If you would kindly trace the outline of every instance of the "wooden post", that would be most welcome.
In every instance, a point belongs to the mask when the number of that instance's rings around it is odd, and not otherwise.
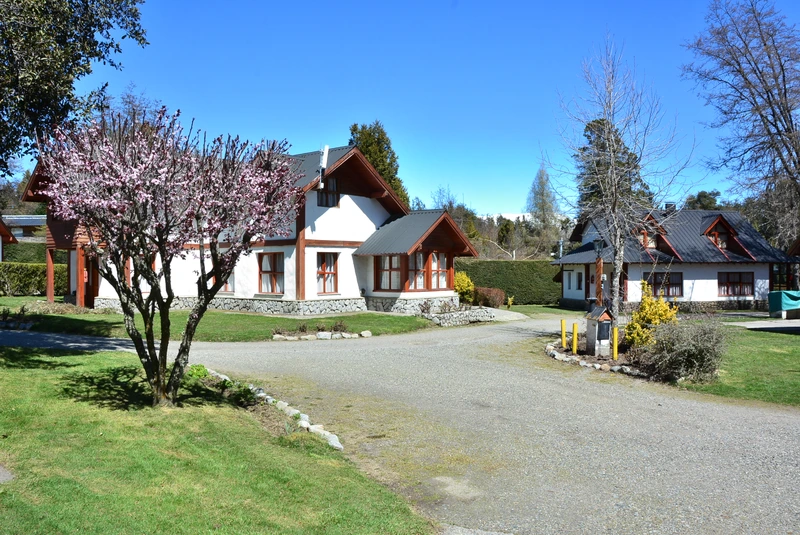
[[[602,257],[598,257],[596,261],[595,287],[596,299],[597,299],[596,304],[598,306],[603,306],[604,301],[603,296],[603,286],[602,282],[603,266],[603,261]]]
[[[572,353],[577,356],[578,346],[578,325],[577,323],[573,323],[572,334]]]
[[[562,348],[566,349],[568,347],[566,339],[566,320],[562,318],[561,323],[561,334]]]
[[[614,361],[618,360],[618,327],[613,327],[612,334],[612,353]]]
[[[46,297],[49,302],[54,302],[54,249],[48,248],[46,251]]]
[[[83,307],[85,306],[85,291],[86,287],[85,274],[86,270],[85,255],[84,249],[79,246],[76,249],[76,306]]]

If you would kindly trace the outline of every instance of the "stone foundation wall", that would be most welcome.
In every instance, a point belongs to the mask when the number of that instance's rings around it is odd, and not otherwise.
[[[488,308],[474,308],[469,310],[457,311],[438,314],[422,314],[422,317],[431,321],[435,324],[444,327],[449,327],[463,325],[480,322],[489,322],[494,320],[494,312]]]
[[[721,301],[677,302],[679,312],[684,313],[712,313],[717,311],[732,310],[751,310],[768,311],[768,300],[744,300],[742,301]],[[625,302],[622,307],[624,313],[630,313],[638,309],[640,302]]]
[[[443,309],[450,310],[458,309],[459,305],[459,298],[457,295],[448,297],[434,298],[422,298],[418,299],[379,297],[366,297],[366,304],[369,310],[381,312],[392,312],[415,315],[423,315],[424,312],[431,312],[435,313]]]
[[[264,299],[253,299],[229,297],[215,297],[209,305],[210,309],[284,315],[317,315],[321,314],[368,311],[364,298],[296,301],[288,301]],[[95,308],[111,308],[121,313],[120,300],[110,298],[95,298]],[[190,297],[177,297],[173,303],[172,309],[191,309],[196,302],[196,298]]]

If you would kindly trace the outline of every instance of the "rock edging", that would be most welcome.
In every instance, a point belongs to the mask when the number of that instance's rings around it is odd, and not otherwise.
[[[594,363],[590,363],[575,356],[571,355],[566,355],[557,351],[555,344],[547,344],[545,348],[545,353],[556,360],[570,364],[577,364],[582,367],[606,372],[617,373],[641,378],[650,379],[648,374],[636,368],[625,365],[614,365]]]
[[[276,399],[266,393],[263,388],[249,384],[248,387],[254,394],[256,399],[261,403],[274,406],[291,418],[297,418],[299,427],[307,431],[315,434],[326,440],[329,446],[337,450],[342,451],[343,447],[337,435],[325,430],[323,425],[319,424],[312,424],[308,415],[295,408],[291,407],[288,403]],[[229,377],[207,368],[208,374],[222,381],[230,381]]]
[[[271,339],[274,341],[300,341],[323,340],[353,339],[364,338],[368,338],[372,337],[371,331],[366,330],[359,333],[336,332],[324,331],[320,331],[315,334],[309,334],[297,336],[291,335],[274,334]]]

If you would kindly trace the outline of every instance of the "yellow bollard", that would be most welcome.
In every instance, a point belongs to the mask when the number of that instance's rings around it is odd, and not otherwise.
[[[577,323],[573,323],[572,336],[572,353],[577,356],[578,344],[578,325]]]
[[[561,334],[562,348],[566,349],[568,346],[567,347],[566,334],[566,320],[562,318],[561,323]]]
[[[612,331],[612,353],[614,361],[618,360],[618,327],[614,327]]]

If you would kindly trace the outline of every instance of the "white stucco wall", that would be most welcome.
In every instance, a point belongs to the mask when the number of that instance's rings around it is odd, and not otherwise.
[[[356,272],[353,254],[356,248],[332,247],[307,247],[305,259],[305,299],[329,299],[356,298],[361,297],[359,281]],[[317,253],[337,253],[337,294],[317,294]]]
[[[710,301],[765,300],[769,291],[769,264],[688,264],[684,265],[673,265],[671,272],[679,272],[683,274],[683,297],[676,298],[678,302],[689,301],[699,302]],[[718,272],[754,272],[754,297],[741,296],[720,297],[718,287]],[[656,268],[654,271],[651,266],[629,266],[628,301],[641,301],[641,279],[647,279],[651,271],[661,272],[665,270]]]
[[[278,252],[283,253],[284,263],[284,293],[282,297],[274,296],[268,296],[274,299],[295,300],[296,292],[295,269],[295,246],[282,246],[280,247],[263,247],[253,248],[250,255],[241,257],[234,270],[233,293],[234,297],[249,298],[259,295],[259,267],[258,254],[266,252]]]
[[[306,208],[306,240],[313,240],[364,241],[376,231],[388,218],[389,214],[376,199],[346,195],[340,195],[339,207],[317,207],[316,191],[310,191],[307,197]]]

